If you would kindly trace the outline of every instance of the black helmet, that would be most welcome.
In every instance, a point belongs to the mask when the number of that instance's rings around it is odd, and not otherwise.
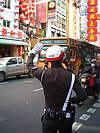
[[[97,64],[97,60],[96,59],[92,59],[91,61],[91,65],[92,63],[96,65]]]

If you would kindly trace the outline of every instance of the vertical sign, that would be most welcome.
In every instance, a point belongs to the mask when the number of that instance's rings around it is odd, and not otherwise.
[[[97,14],[96,14],[98,10],[98,8],[96,7],[98,4],[98,0],[88,0],[87,3],[88,6],[87,11],[88,15],[87,16],[87,21],[88,19],[87,26],[88,27],[87,30],[88,37],[87,35],[87,40],[92,42],[97,41],[97,34],[96,36],[97,32],[97,27],[96,29],[97,25],[97,20],[96,22],[97,18]]]
[[[52,2],[48,2],[47,7],[47,21],[50,22],[55,21],[55,10],[56,2],[54,1],[50,1]]]

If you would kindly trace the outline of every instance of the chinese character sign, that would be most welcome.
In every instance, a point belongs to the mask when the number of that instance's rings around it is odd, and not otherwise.
[[[95,14],[88,14],[87,17],[88,20],[97,20],[97,15]]]
[[[97,25],[97,21],[94,21],[98,19],[96,18],[100,18],[96,16],[98,15],[96,13],[98,12],[98,8],[96,7],[98,4],[98,0],[88,0],[87,2],[88,8],[87,9],[87,13],[89,13],[87,16],[87,20],[88,20],[87,24],[88,25],[86,26],[91,28],[87,28],[87,35],[88,33],[87,40],[89,41],[93,41],[91,42],[96,41],[97,41],[97,34],[96,36],[97,32],[97,27],[96,29]]]
[[[97,34],[97,28],[88,28],[87,31],[88,34]]]
[[[88,21],[87,23],[87,27],[97,27],[97,21]]]
[[[98,0],[88,0],[87,5],[90,6],[97,6],[98,4]]]
[[[97,14],[97,20],[100,20],[100,14]]]
[[[87,13],[97,13],[98,9],[97,7],[88,7],[87,9]]]
[[[97,36],[95,35],[88,35],[87,38],[88,41],[93,41],[91,42],[97,41]]]
[[[16,31],[12,29],[9,29],[5,27],[0,27],[0,36],[10,37],[21,38],[25,38],[25,37],[24,33],[20,30]]]

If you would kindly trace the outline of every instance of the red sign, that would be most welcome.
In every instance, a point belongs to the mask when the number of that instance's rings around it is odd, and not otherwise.
[[[88,21],[87,23],[87,27],[97,27],[97,21]]]
[[[22,38],[22,32],[18,31],[18,38]]]
[[[87,38],[88,41],[93,41],[91,42],[97,41],[97,36],[95,35],[88,35]]]
[[[98,9],[97,7],[88,7],[87,10],[88,13],[97,13]]]
[[[87,34],[97,34],[97,29],[95,28],[88,28],[87,30]]]
[[[97,20],[97,15],[95,14],[88,14],[87,17],[88,20]]]
[[[87,5],[90,6],[97,6],[98,4],[98,0],[88,0]]]
[[[22,47],[18,48],[18,57],[21,57],[21,48]]]
[[[48,9],[50,10],[55,9],[55,2],[53,1],[49,2],[48,3]]]
[[[2,28],[2,36],[7,36],[7,29]]]
[[[11,29],[10,35],[11,37],[15,36],[15,32],[12,30]]]
[[[100,14],[97,14],[97,20],[100,20]]]

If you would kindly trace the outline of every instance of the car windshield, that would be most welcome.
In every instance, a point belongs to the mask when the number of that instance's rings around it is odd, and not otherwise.
[[[3,65],[4,64],[6,60],[1,58],[0,61],[0,65]]]
[[[51,46],[43,46],[43,47],[39,55],[39,61],[45,61],[46,59],[46,50]],[[60,46],[64,49],[64,53],[69,47],[67,46]]]

